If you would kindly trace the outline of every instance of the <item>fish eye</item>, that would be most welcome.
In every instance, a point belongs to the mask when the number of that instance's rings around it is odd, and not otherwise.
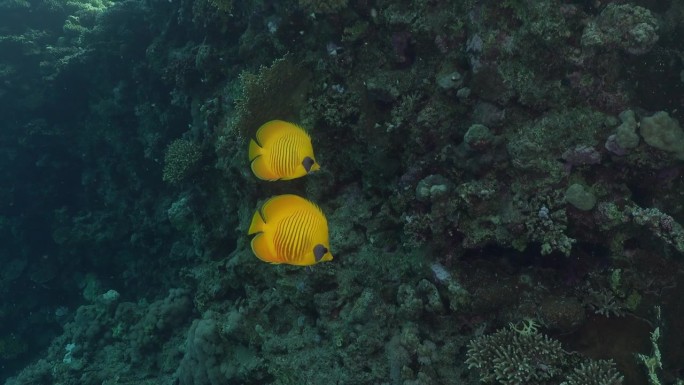
[[[311,171],[311,169],[315,162],[312,158],[307,156],[303,159],[302,164],[305,169],[307,173]]]
[[[324,246],[322,244],[318,244],[314,247],[313,252],[315,257],[315,261],[318,262],[322,259],[325,254],[328,253],[328,249]]]

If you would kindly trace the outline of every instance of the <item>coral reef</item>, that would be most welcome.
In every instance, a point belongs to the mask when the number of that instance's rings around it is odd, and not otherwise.
[[[682,92],[684,18],[681,1],[490,1],[302,0],[54,1],[32,2],[0,0],[0,117],[0,200],[0,266],[1,380],[9,385],[88,384],[446,384],[616,384],[675,383],[682,372],[681,348],[684,335],[673,325],[684,316],[681,309],[684,244]],[[252,255],[246,230],[259,199],[286,193],[306,195],[326,212],[334,261],[311,269],[265,264]],[[246,146],[258,127],[271,118],[297,122],[310,133],[320,171],[293,181],[260,181],[250,173]],[[653,328],[652,354],[643,346]],[[650,311],[661,305],[664,323]],[[616,344],[602,342],[607,330]]]
[[[480,379],[484,382],[494,382],[511,385],[552,383],[560,378],[562,365],[565,365],[565,354],[559,342],[537,332],[536,327],[533,323],[524,323],[519,329],[513,325],[489,335],[481,336],[471,341],[468,347],[468,356],[466,363],[471,368],[477,368],[480,373]]]
[[[664,151],[673,153],[678,159],[684,159],[684,133],[676,120],[671,118],[667,112],[659,111],[652,116],[642,118],[640,122],[640,132],[645,142],[651,146]]]
[[[563,351],[559,342],[538,332],[535,323],[525,320],[521,325],[511,325],[494,333],[477,337],[469,343],[466,364],[480,372],[480,381],[489,383],[517,385],[528,384],[551,384],[574,385],[585,384],[608,385],[622,385],[624,378],[615,367],[615,363],[609,360],[589,360],[577,363],[578,359]]]
[[[119,381],[134,381],[140,378],[132,369],[148,371],[156,367],[161,373],[171,373],[177,368],[172,357],[177,356],[177,347],[181,340],[178,334],[178,326],[187,322],[187,318],[192,310],[192,305],[186,291],[179,289],[171,289],[166,298],[149,303],[142,301],[136,303],[119,301],[104,293],[96,296],[91,304],[80,306],[72,320],[64,325],[64,333],[55,340],[44,359],[24,368],[18,375],[6,382],[9,385],[49,383],[83,383],[82,373],[88,373],[86,383],[107,383],[115,378]],[[159,355],[159,360],[146,360],[151,355]]]
[[[197,165],[201,158],[201,148],[196,144],[187,140],[181,139],[177,139],[169,144],[164,159],[164,165],[162,179],[167,182],[174,184],[179,183],[189,175]]]
[[[311,12],[320,13],[335,13],[347,7],[348,0],[299,0],[299,5],[306,10]]]
[[[614,362],[605,360],[594,360],[587,363],[581,363],[579,367],[575,368],[573,371],[561,385],[578,385],[582,384],[591,385],[620,385],[624,383],[624,377],[616,370]]]
[[[183,384],[194,385],[209,384],[214,385],[223,384],[227,381],[245,381],[250,373],[261,364],[259,359],[248,348],[233,344],[229,345],[225,344],[219,332],[220,327],[215,320],[211,319],[211,314],[206,314],[207,318],[195,320],[190,327],[185,345],[185,351],[176,373],[178,380]]]
[[[289,118],[297,111],[299,98],[306,93],[307,81],[304,69],[294,64],[290,56],[275,60],[269,67],[263,66],[255,73],[245,71],[240,74],[240,86],[241,90],[236,101],[236,113],[228,134],[238,135],[242,138],[250,138],[255,134],[255,130],[263,123],[278,117],[285,119]]]
[[[659,38],[658,33],[658,23],[654,15],[647,9],[639,6],[611,3],[606,6],[596,20],[588,24],[582,35],[582,46],[590,48],[619,48],[633,55],[645,54],[655,45]]]

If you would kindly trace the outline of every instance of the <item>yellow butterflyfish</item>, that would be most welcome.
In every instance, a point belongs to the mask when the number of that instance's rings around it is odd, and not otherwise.
[[[265,262],[276,264],[287,264],[301,266],[309,266],[320,262],[331,261],[333,257],[330,251],[327,219],[317,205],[297,195],[286,194],[273,197],[264,203],[260,209],[255,212],[248,231],[249,235],[256,234],[251,243],[251,247],[256,257]]]
[[[321,168],[315,159],[311,139],[304,129],[292,123],[279,120],[273,120],[264,124],[257,130],[255,138],[250,140],[249,147],[249,157],[252,171],[260,180],[288,180],[301,177]]]

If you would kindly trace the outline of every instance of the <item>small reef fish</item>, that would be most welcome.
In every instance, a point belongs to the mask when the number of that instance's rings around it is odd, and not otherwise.
[[[329,250],[329,239],[327,219],[317,205],[297,195],[286,194],[273,197],[264,203],[260,209],[255,212],[248,231],[248,235],[256,234],[251,243],[252,250],[257,257],[263,261],[275,264],[287,264],[301,266],[309,266],[320,262],[331,261],[333,257]]]
[[[315,159],[311,139],[304,129],[292,123],[279,120],[272,120],[262,125],[256,133],[256,138],[250,140],[249,147],[249,157],[252,171],[260,180],[289,180],[301,177],[320,168]]]

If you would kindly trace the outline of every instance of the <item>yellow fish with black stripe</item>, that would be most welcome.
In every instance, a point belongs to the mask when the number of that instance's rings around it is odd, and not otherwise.
[[[309,266],[320,262],[331,261],[333,257],[330,252],[327,219],[317,205],[296,195],[287,194],[273,197],[264,203],[260,209],[255,212],[248,231],[249,235],[256,234],[250,243],[255,256],[265,262],[276,264],[287,264],[301,266]]]
[[[320,165],[316,162],[310,137],[304,129],[294,124],[280,120],[273,120],[264,124],[257,130],[255,138],[250,140],[249,147],[249,157],[252,171],[260,180],[289,180],[301,177],[319,169]]]

